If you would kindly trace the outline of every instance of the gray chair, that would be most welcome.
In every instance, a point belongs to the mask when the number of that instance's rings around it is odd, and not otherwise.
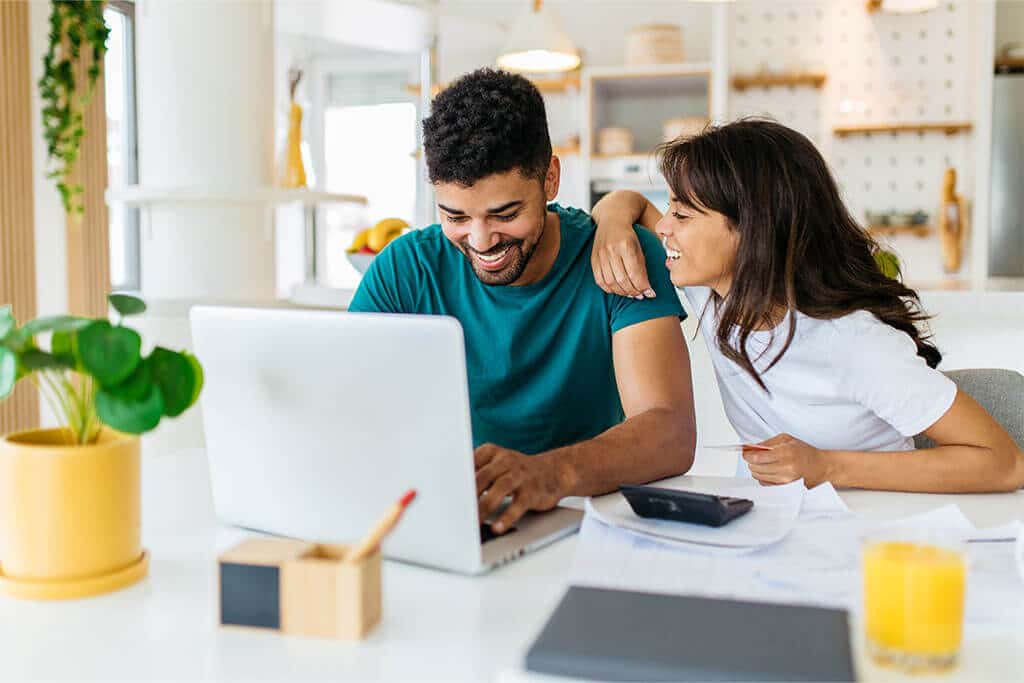
[[[1005,369],[964,369],[944,373],[953,380],[961,390],[973,397],[1007,432],[1020,448],[1024,449],[1024,375],[1013,370]],[[922,434],[915,437],[915,447],[919,449],[933,447],[934,443]]]

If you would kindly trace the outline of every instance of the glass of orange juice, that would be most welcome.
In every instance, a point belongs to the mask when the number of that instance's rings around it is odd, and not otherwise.
[[[937,534],[882,532],[866,539],[863,548],[864,610],[868,652],[876,662],[911,671],[944,670],[955,665],[961,644],[967,567],[965,546],[960,539],[940,539]]]

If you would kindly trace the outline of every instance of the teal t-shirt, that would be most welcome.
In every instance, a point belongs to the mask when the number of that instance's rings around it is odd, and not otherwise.
[[[686,317],[664,264],[665,252],[654,234],[636,227],[645,255],[650,282],[658,297],[641,301],[604,293],[595,283],[590,263],[596,227],[587,212],[550,204],[560,217],[561,244],[555,263],[543,280],[525,286],[497,286],[480,283],[466,257],[445,237],[439,224],[407,234],[389,244],[373,261],[348,309],[353,312],[381,312],[454,316],[464,329],[474,447],[489,442],[531,455],[595,437],[624,419],[613,368],[612,335],[627,326],[663,316]]]

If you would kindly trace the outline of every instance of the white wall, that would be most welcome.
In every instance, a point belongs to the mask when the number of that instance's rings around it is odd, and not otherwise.
[[[275,31],[365,48],[406,52],[415,52],[427,46],[430,15],[423,9],[386,0],[274,0]]]

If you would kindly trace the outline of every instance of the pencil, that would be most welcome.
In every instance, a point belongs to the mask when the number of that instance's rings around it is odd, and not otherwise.
[[[379,545],[385,536],[392,531],[402,516],[405,509],[416,496],[416,489],[411,489],[404,494],[401,499],[392,506],[361,542],[348,552],[344,558],[344,562],[354,564],[368,557]]]

